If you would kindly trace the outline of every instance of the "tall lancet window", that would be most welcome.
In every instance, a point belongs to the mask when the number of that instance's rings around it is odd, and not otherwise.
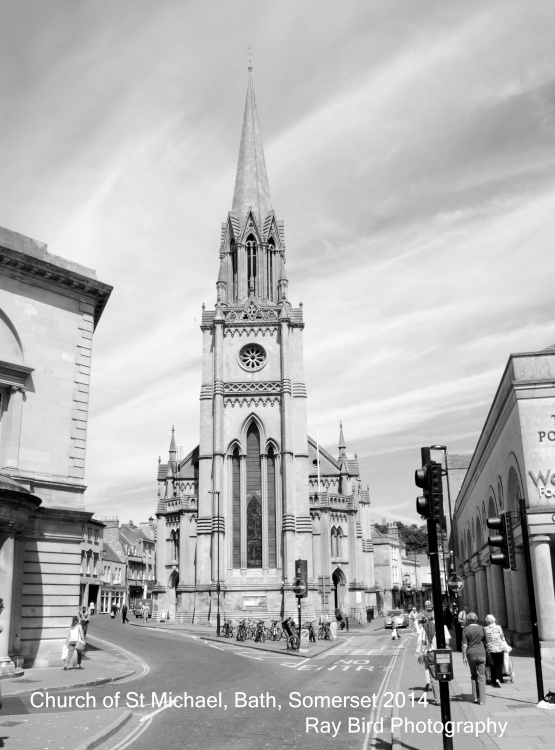
[[[257,272],[256,255],[257,251],[255,238],[250,234],[246,241],[247,259],[247,279],[249,292],[252,289],[255,295],[257,294]]]
[[[267,290],[267,298],[270,302],[274,301],[273,289],[274,287],[274,267],[273,269],[275,245],[273,238],[269,238],[266,257],[267,269],[266,267]]]
[[[262,508],[261,477],[260,440],[259,431],[255,424],[251,424],[247,433],[246,485],[246,518],[247,532],[246,536],[247,550],[247,568],[262,568]]]
[[[238,297],[238,288],[237,265],[237,252],[236,245],[233,239],[230,244],[230,249],[232,269],[232,301],[236,301]]]
[[[240,467],[239,450],[236,448],[233,453],[231,461],[232,471],[232,508],[233,512],[232,525],[233,553],[233,568],[241,568],[241,496]]]
[[[270,447],[268,451],[267,466],[267,494],[268,516],[268,563],[269,567],[277,567],[277,537],[276,533],[277,529],[276,516],[276,458],[273,447]]]

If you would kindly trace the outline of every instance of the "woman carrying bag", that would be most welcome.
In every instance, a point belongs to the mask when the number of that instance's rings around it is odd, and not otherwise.
[[[502,683],[503,671],[503,662],[506,646],[507,646],[502,628],[496,622],[496,618],[489,613],[486,618],[486,626],[484,630],[486,638],[486,649],[490,659],[491,685],[496,688],[500,688]]]
[[[77,664],[79,669],[81,669],[81,663],[82,655],[85,645],[85,640],[83,630],[79,622],[79,618],[74,616],[70,627],[62,655],[64,661],[64,665],[63,669],[67,671],[75,650],[77,653]]]

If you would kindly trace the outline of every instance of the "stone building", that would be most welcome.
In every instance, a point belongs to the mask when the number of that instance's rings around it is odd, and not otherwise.
[[[104,524],[96,519],[92,518],[82,525],[81,560],[80,577],[80,609],[84,606],[88,607],[94,602],[96,612],[100,612],[102,581],[103,537]]]
[[[82,528],[91,518],[84,505],[84,477],[91,359],[93,335],[112,288],[98,281],[92,270],[50,254],[44,244],[5,229],[0,229],[0,576],[5,609],[0,617],[0,671],[12,671],[20,664],[42,666],[58,662],[70,618],[80,605],[80,577]]]
[[[102,562],[102,578],[101,599],[99,612],[103,614],[110,613],[113,604],[120,610],[123,604],[127,602],[127,581],[126,577],[127,563],[127,558],[120,542],[114,541],[110,543],[104,540]]]
[[[296,612],[296,599],[292,590],[298,560],[307,560],[308,599],[304,601],[310,615],[323,611],[321,589],[330,580],[332,591],[329,606],[346,606],[356,615],[375,600],[368,490],[362,487],[356,458],[348,458],[342,430],[336,459],[307,435],[307,396],[303,371],[303,309],[289,303],[284,228],[272,209],[251,75],[249,79],[232,208],[222,227],[215,310],[202,310],[203,355],[200,400],[200,443],[184,459],[178,460],[172,431],[168,463],[158,465],[159,498],[157,513],[156,607],[180,618],[214,622],[218,584],[225,614],[243,616],[250,611],[268,618]]]
[[[112,556],[125,562],[125,581],[126,587],[124,601],[132,608],[139,600],[151,597],[155,581],[155,547],[154,528],[153,523],[136,525],[131,521],[127,524],[120,524],[118,517],[102,517],[105,528],[104,537],[111,547]],[[119,600],[118,591],[113,590],[113,597],[105,597],[105,601]]]
[[[457,566],[465,582],[461,598],[483,619],[489,613],[494,614],[514,645],[531,647],[531,623],[524,557],[522,527],[518,513],[520,499],[524,497],[530,537],[531,558],[542,655],[555,659],[555,598],[554,581],[555,549],[555,371],[555,346],[539,352],[514,354],[510,356],[456,501],[454,525],[456,532],[458,549]],[[505,512],[511,513],[516,555],[516,570],[507,570],[489,563],[489,555],[487,519]]]

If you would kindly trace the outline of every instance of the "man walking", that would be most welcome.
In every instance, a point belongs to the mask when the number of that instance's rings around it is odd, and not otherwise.
[[[127,618],[127,616],[128,608],[126,603],[124,603],[122,607],[122,624],[128,623],[129,622]]]
[[[86,606],[83,606],[81,611],[79,614],[80,624],[82,628],[85,639],[86,638],[89,621],[89,615]]]

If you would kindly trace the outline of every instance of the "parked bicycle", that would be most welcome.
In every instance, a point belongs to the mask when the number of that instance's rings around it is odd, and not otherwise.
[[[248,636],[248,632],[246,622],[244,619],[239,621],[237,631],[237,635],[236,637],[237,641],[245,641]]]
[[[267,640],[275,641],[279,641],[282,637],[282,631],[278,624],[278,620],[274,620],[269,628],[267,628],[267,632],[266,636]]]
[[[254,638],[255,642],[259,642],[264,643],[265,641],[265,634],[264,621],[259,619],[256,626],[255,636]]]
[[[316,642],[316,637],[315,635],[313,626],[312,621],[308,621],[304,623],[303,623],[302,627],[307,629],[309,633],[309,641],[312,642]]]
[[[221,630],[222,635],[227,638],[232,637],[233,637],[234,633],[234,628],[232,624],[231,620],[225,620],[224,623],[223,627]]]
[[[282,623],[283,632],[287,633],[286,634],[287,642],[287,648],[293,650],[298,650],[300,645],[300,641],[295,623],[293,619],[290,617],[285,620]]]
[[[318,631],[318,640],[331,640],[331,633],[330,626],[329,622],[325,621],[320,624]]]

